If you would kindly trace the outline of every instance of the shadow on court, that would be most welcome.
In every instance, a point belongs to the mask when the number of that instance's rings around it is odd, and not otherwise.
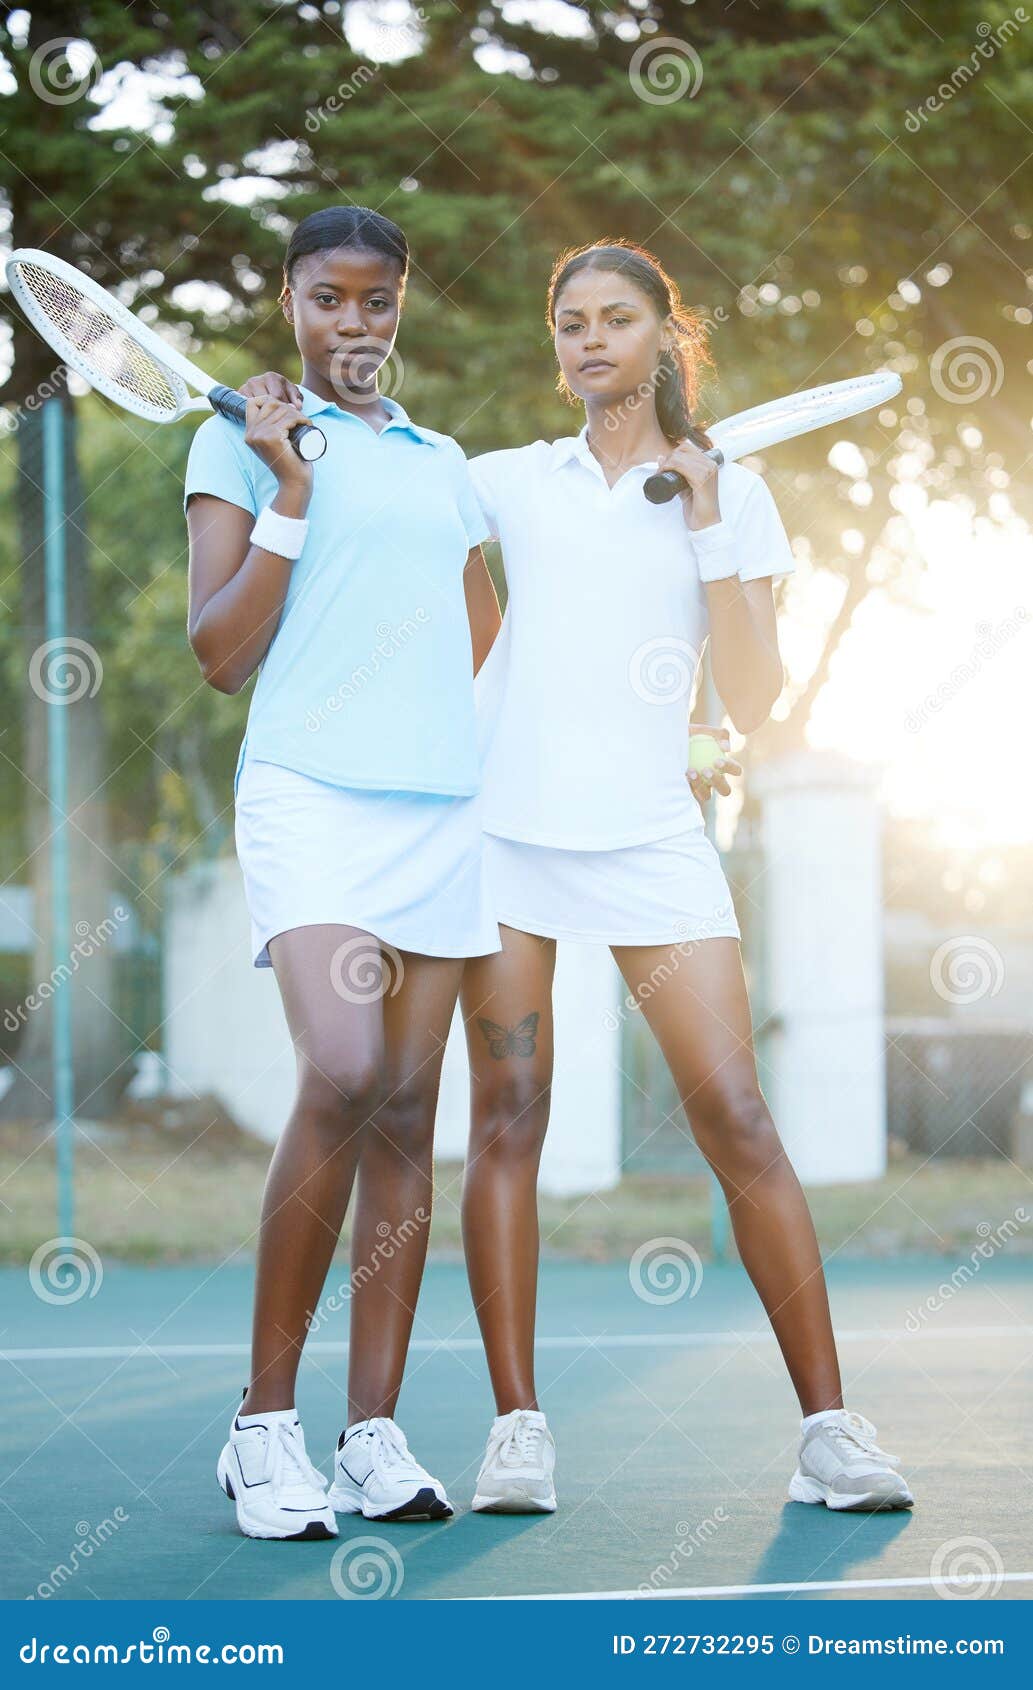
[[[669,1302],[643,1302],[622,1265],[549,1264],[544,1271],[539,1334],[539,1391],[557,1441],[560,1509],[554,1517],[473,1516],[468,1509],[493,1409],[462,1267],[436,1263],[428,1271],[399,1418],[419,1459],[445,1481],[458,1512],[451,1523],[388,1526],[342,1517],[335,1543],[265,1544],[238,1537],[232,1508],[215,1485],[215,1460],[245,1377],[252,1273],[243,1267],[108,1268],[96,1294],[64,1306],[40,1300],[22,1270],[3,1271],[5,1410],[0,1426],[0,1595],[7,1598],[448,1598],[611,1593],[681,1593],[937,1598],[954,1572],[985,1574],[985,1595],[1029,1597],[1033,1583],[1027,1524],[1033,1504],[1033,1454],[1028,1407],[1033,1376],[1033,1263],[995,1258],[965,1285],[941,1294],[955,1264],[940,1258],[831,1263],[829,1276],[849,1403],[877,1424],[881,1445],[901,1455],[918,1504],[909,1515],[834,1515],[785,1500],[794,1465],[799,1413],[755,1295],[739,1268],[708,1267],[697,1293]],[[341,1422],[346,1320],[311,1343],[298,1394],[310,1452],[326,1473]]]

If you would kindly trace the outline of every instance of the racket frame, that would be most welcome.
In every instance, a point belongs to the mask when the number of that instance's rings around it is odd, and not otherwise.
[[[813,431],[887,402],[902,390],[901,378],[891,371],[881,371],[801,391],[784,399],[764,402],[714,424],[708,431],[715,444],[705,454],[719,465]],[[645,481],[643,491],[649,503],[667,503],[685,488],[686,483],[676,470],[658,471]],[[827,406],[820,415],[805,415],[806,407],[819,404],[824,400]],[[771,433],[755,427],[769,414],[771,418]],[[797,426],[788,426],[796,416]]]
[[[38,249],[17,248],[9,256],[4,264],[9,289],[24,313],[42,338],[92,387],[142,419],[167,424],[197,411],[216,411],[238,422],[245,421],[246,397],[213,380],[96,281],[62,259]],[[178,402],[174,413],[127,392],[92,363],[47,314],[19,274],[19,266],[30,263],[67,284],[105,312],[175,383],[169,383]],[[291,431],[291,444],[306,461],[313,461],[326,451],[325,435],[311,423],[299,424]],[[179,389],[196,389],[203,398],[180,397]]]

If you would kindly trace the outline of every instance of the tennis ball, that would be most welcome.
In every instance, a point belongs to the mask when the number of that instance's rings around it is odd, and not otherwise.
[[[705,769],[714,767],[719,760],[727,754],[718,741],[710,735],[702,735],[690,734],[689,757],[690,769],[701,774]]]

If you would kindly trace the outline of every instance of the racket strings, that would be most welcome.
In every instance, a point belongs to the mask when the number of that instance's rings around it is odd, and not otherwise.
[[[138,343],[105,308],[65,279],[27,261],[16,266],[22,287],[30,295],[38,313],[45,318],[58,335],[69,360],[92,385],[99,386],[113,398],[146,406],[156,414],[177,415],[187,393],[184,384]]]

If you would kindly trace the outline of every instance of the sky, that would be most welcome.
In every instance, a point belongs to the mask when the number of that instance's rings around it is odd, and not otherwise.
[[[835,748],[880,771],[884,799],[893,814],[930,817],[933,835],[947,845],[1033,842],[1033,543],[1023,523],[1013,515],[996,522],[974,514],[968,500],[933,500],[912,518],[908,549],[917,579],[914,605],[898,603],[884,591],[874,590],[857,611],[810,717],[808,739],[816,747]]]

